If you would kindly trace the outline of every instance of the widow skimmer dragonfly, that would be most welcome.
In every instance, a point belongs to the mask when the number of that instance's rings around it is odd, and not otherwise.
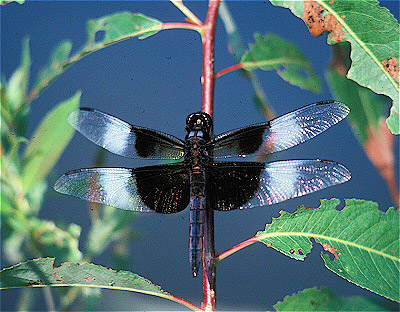
[[[249,126],[213,137],[213,126],[211,117],[207,113],[200,112],[189,115],[186,121],[186,136],[184,141],[165,133],[132,125],[117,118],[97,110],[86,108],[77,109],[68,115],[68,121],[89,140],[115,154],[131,158],[166,159],[174,160],[184,158],[180,162],[134,168],[87,168],[70,171],[59,178],[54,187],[57,192],[72,195],[93,202],[104,204],[122,209],[143,212],[174,213],[184,210],[190,203],[190,224],[189,257],[193,275],[196,276],[200,265],[200,256],[204,227],[203,222],[207,208],[221,211],[269,205],[317,191],[350,180],[351,174],[345,167],[333,161],[321,160],[299,160],[277,161],[268,163],[256,161],[217,161],[230,157],[262,156],[284,150],[311,139],[346,117],[349,111],[348,107],[337,101],[324,101],[309,105],[267,122]]]

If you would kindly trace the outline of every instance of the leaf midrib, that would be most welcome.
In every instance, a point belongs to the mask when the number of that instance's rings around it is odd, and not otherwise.
[[[295,64],[300,65],[304,67],[309,68],[309,66],[306,62],[287,58],[276,58],[272,60],[257,61],[255,62],[241,62],[242,65],[244,69],[249,69],[257,67],[268,66],[283,64]]]
[[[370,56],[380,69],[387,77],[396,90],[398,86],[397,85],[393,78],[389,73],[388,71],[384,70],[383,66],[381,64],[377,59],[370,49],[367,47],[351,29],[347,23],[337,14],[335,10],[333,10],[331,6],[330,6],[322,0],[314,0],[318,3],[323,7],[331,14],[335,17],[335,19],[339,22],[354,39],[364,50]]]
[[[314,233],[302,232],[278,232],[273,233],[270,233],[258,235],[257,237],[259,240],[270,237],[286,236],[290,237],[293,236],[310,237],[333,241],[364,250],[368,252],[377,254],[383,257],[389,258],[390,259],[394,261],[400,262],[400,258],[396,257],[375,249],[355,243],[355,242],[348,241],[333,237],[331,237],[324,235]]]

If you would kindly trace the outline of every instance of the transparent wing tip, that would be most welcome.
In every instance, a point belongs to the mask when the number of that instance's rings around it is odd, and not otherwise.
[[[325,164],[329,167],[330,167],[331,174],[336,178],[336,183],[334,184],[340,184],[349,181],[351,178],[351,172],[343,165],[339,163],[333,161],[327,160],[317,160],[320,162]]]
[[[67,117],[67,120],[70,124],[71,126],[76,127],[78,120],[80,112],[80,109],[75,109],[77,110],[73,110]]]
[[[59,192],[60,193],[64,193],[65,195],[65,191],[63,191],[64,187],[63,186],[64,182],[65,178],[64,180],[65,175],[64,175],[60,177],[55,183],[53,187],[55,191]]]
[[[335,102],[337,105],[339,109],[342,113],[343,118],[344,118],[349,114],[350,110],[350,108],[343,103],[338,101],[335,101]]]
[[[70,184],[71,178],[71,174],[77,173],[81,171],[80,169],[74,169],[76,170],[72,170],[64,174],[60,177],[58,179],[55,183],[53,187],[56,192],[57,190],[57,192],[69,195],[75,195],[73,194],[72,194],[68,187]]]

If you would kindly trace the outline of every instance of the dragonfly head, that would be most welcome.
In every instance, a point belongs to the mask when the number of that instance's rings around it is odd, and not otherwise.
[[[203,138],[207,140],[211,138],[213,133],[213,122],[211,117],[209,114],[202,112],[191,113],[187,118],[186,123],[186,130],[189,137],[191,132],[201,132],[203,137]]]

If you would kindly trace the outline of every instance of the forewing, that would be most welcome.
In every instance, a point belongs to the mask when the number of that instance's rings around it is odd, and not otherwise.
[[[161,159],[178,159],[182,157],[184,145],[183,141],[168,134],[145,128],[134,126],[117,118],[97,110],[85,108],[82,108],[72,111],[68,117],[69,123],[91,141],[115,154],[127,157],[134,158],[140,157],[144,158]]]
[[[247,163],[216,163],[216,170],[212,170],[211,179],[212,184],[209,190],[212,208],[218,210],[230,210],[238,208],[247,208],[270,205],[290,199],[312,193],[319,190],[348,181],[351,177],[350,172],[343,166],[335,162],[323,160],[291,160],[285,161],[272,162],[267,164],[259,163],[254,163],[254,167]],[[238,187],[235,190],[233,186]]]
[[[309,105],[272,120],[267,123],[250,126],[220,135],[210,142],[214,147],[214,157],[219,158],[223,158],[233,156],[261,156],[287,149],[310,139],[323,132],[346,117],[349,112],[349,108],[341,102],[335,101],[324,101]]]
[[[149,212],[172,213],[180,211],[186,208],[189,202],[189,188],[188,175],[181,164],[172,164],[170,165],[163,165],[143,167],[134,169],[124,168],[94,168],[80,169],[68,172],[59,178],[54,187],[58,192],[74,196],[93,202],[109,205],[120,209],[144,212]]]

